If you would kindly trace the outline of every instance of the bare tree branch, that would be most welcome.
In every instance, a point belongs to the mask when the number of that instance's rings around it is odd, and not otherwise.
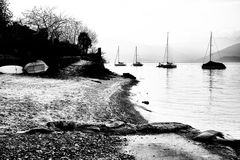
[[[77,44],[78,40],[78,36],[79,36],[81,32],[87,32],[92,42],[93,46],[97,44],[97,34],[93,31],[91,30],[87,27],[82,25],[82,22],[70,17],[68,17],[62,14],[57,14],[54,12],[56,8],[49,8],[35,7],[31,10],[29,10],[23,13],[23,18],[19,20],[24,24],[35,30],[39,30],[44,28],[47,29],[48,33],[48,38],[54,40],[52,39],[57,38],[61,41],[67,41],[73,44]]]
[[[31,28],[35,30],[39,30],[40,29],[45,28],[48,30],[49,38],[52,39],[59,37],[61,32],[60,31],[63,27],[68,21],[68,19],[64,16],[55,14],[54,11],[55,8],[44,8],[40,7],[40,8],[35,7],[31,10],[29,10],[23,13],[23,18],[20,20],[24,23],[23,24],[27,25]]]

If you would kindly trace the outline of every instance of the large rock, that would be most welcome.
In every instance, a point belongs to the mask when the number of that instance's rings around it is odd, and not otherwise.
[[[49,128],[44,130],[42,129],[34,129],[27,131],[23,132],[32,134],[37,132],[40,133],[58,131],[78,131],[88,133],[100,133],[116,135],[138,134],[153,134],[166,133],[184,131],[186,132],[192,129],[192,127],[188,125],[173,122],[169,123],[154,123],[142,124],[138,125],[127,123],[123,121],[117,120],[110,120],[109,122],[96,124],[85,124],[77,123],[70,121],[61,121],[49,122],[45,125]],[[219,133],[217,135],[221,136]],[[213,131],[210,133],[213,134]],[[203,137],[201,134],[200,137],[202,136]]]
[[[116,128],[111,128],[110,131],[112,132],[109,132],[115,135],[128,135],[137,133],[136,128],[136,126],[132,124],[125,124]]]
[[[227,146],[229,146],[233,148],[238,148],[239,150],[240,146],[240,140],[236,139],[229,139],[227,138],[226,140],[222,132],[217,131],[213,130],[207,130],[205,131],[204,131],[199,134],[196,137],[192,138],[196,141],[207,143],[216,143],[221,144]]]
[[[135,80],[136,80],[136,77],[129,73],[123,73],[122,77],[125,78],[129,78]]]
[[[212,130],[207,130],[202,132],[194,138],[194,140],[202,142],[207,142],[207,143],[209,142],[210,143],[217,140],[217,138],[221,138],[224,139],[224,137],[223,133],[218,131]]]
[[[148,105],[149,103],[149,101],[142,101],[142,103]]]
[[[52,122],[49,122],[45,125],[48,125],[46,126],[53,130],[60,131],[72,131],[76,129],[76,124],[75,122],[67,121],[56,121]]]
[[[172,132],[187,131],[192,129],[192,127],[191,126],[180,123],[172,122],[166,122],[164,123],[151,123],[139,125],[137,127],[137,132],[141,134],[151,134],[168,133]]]

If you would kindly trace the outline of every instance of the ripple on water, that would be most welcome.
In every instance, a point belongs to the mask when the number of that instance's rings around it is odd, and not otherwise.
[[[153,112],[144,113],[146,111],[141,111],[143,115],[149,122],[174,121],[189,124],[201,130],[214,129],[231,135],[236,138],[240,138],[240,105],[240,63],[226,63],[227,69],[225,70],[216,70],[210,71],[201,69],[201,64],[178,64],[178,68],[170,70],[160,68],[156,68],[156,64],[149,63],[143,65],[145,66],[137,68],[129,65],[125,67],[116,67],[112,65],[107,65],[108,68],[113,71],[120,74],[128,72],[134,75],[140,81],[137,86],[132,87],[131,93],[131,98],[133,102],[140,102],[145,99],[151,103],[145,107]]]

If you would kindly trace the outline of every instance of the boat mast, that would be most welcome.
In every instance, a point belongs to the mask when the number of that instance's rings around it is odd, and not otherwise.
[[[135,52],[135,57],[136,59],[135,58],[137,64],[137,47],[136,45]]]
[[[169,32],[167,32],[167,42],[166,49],[167,59],[167,63],[168,61],[168,42],[169,36]]]
[[[119,55],[119,47],[118,45],[117,56],[117,61],[119,64],[119,58],[120,60]]]
[[[210,40],[210,62],[212,58],[212,56],[211,58],[212,46],[212,33],[211,31]]]
[[[118,61],[118,50],[117,52],[114,63],[115,65]],[[119,46],[118,45],[118,47],[119,47]]]

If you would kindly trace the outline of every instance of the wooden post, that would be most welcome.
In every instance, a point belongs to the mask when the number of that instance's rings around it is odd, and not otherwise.
[[[98,50],[97,54],[100,55],[101,55],[101,48],[98,48]]]

